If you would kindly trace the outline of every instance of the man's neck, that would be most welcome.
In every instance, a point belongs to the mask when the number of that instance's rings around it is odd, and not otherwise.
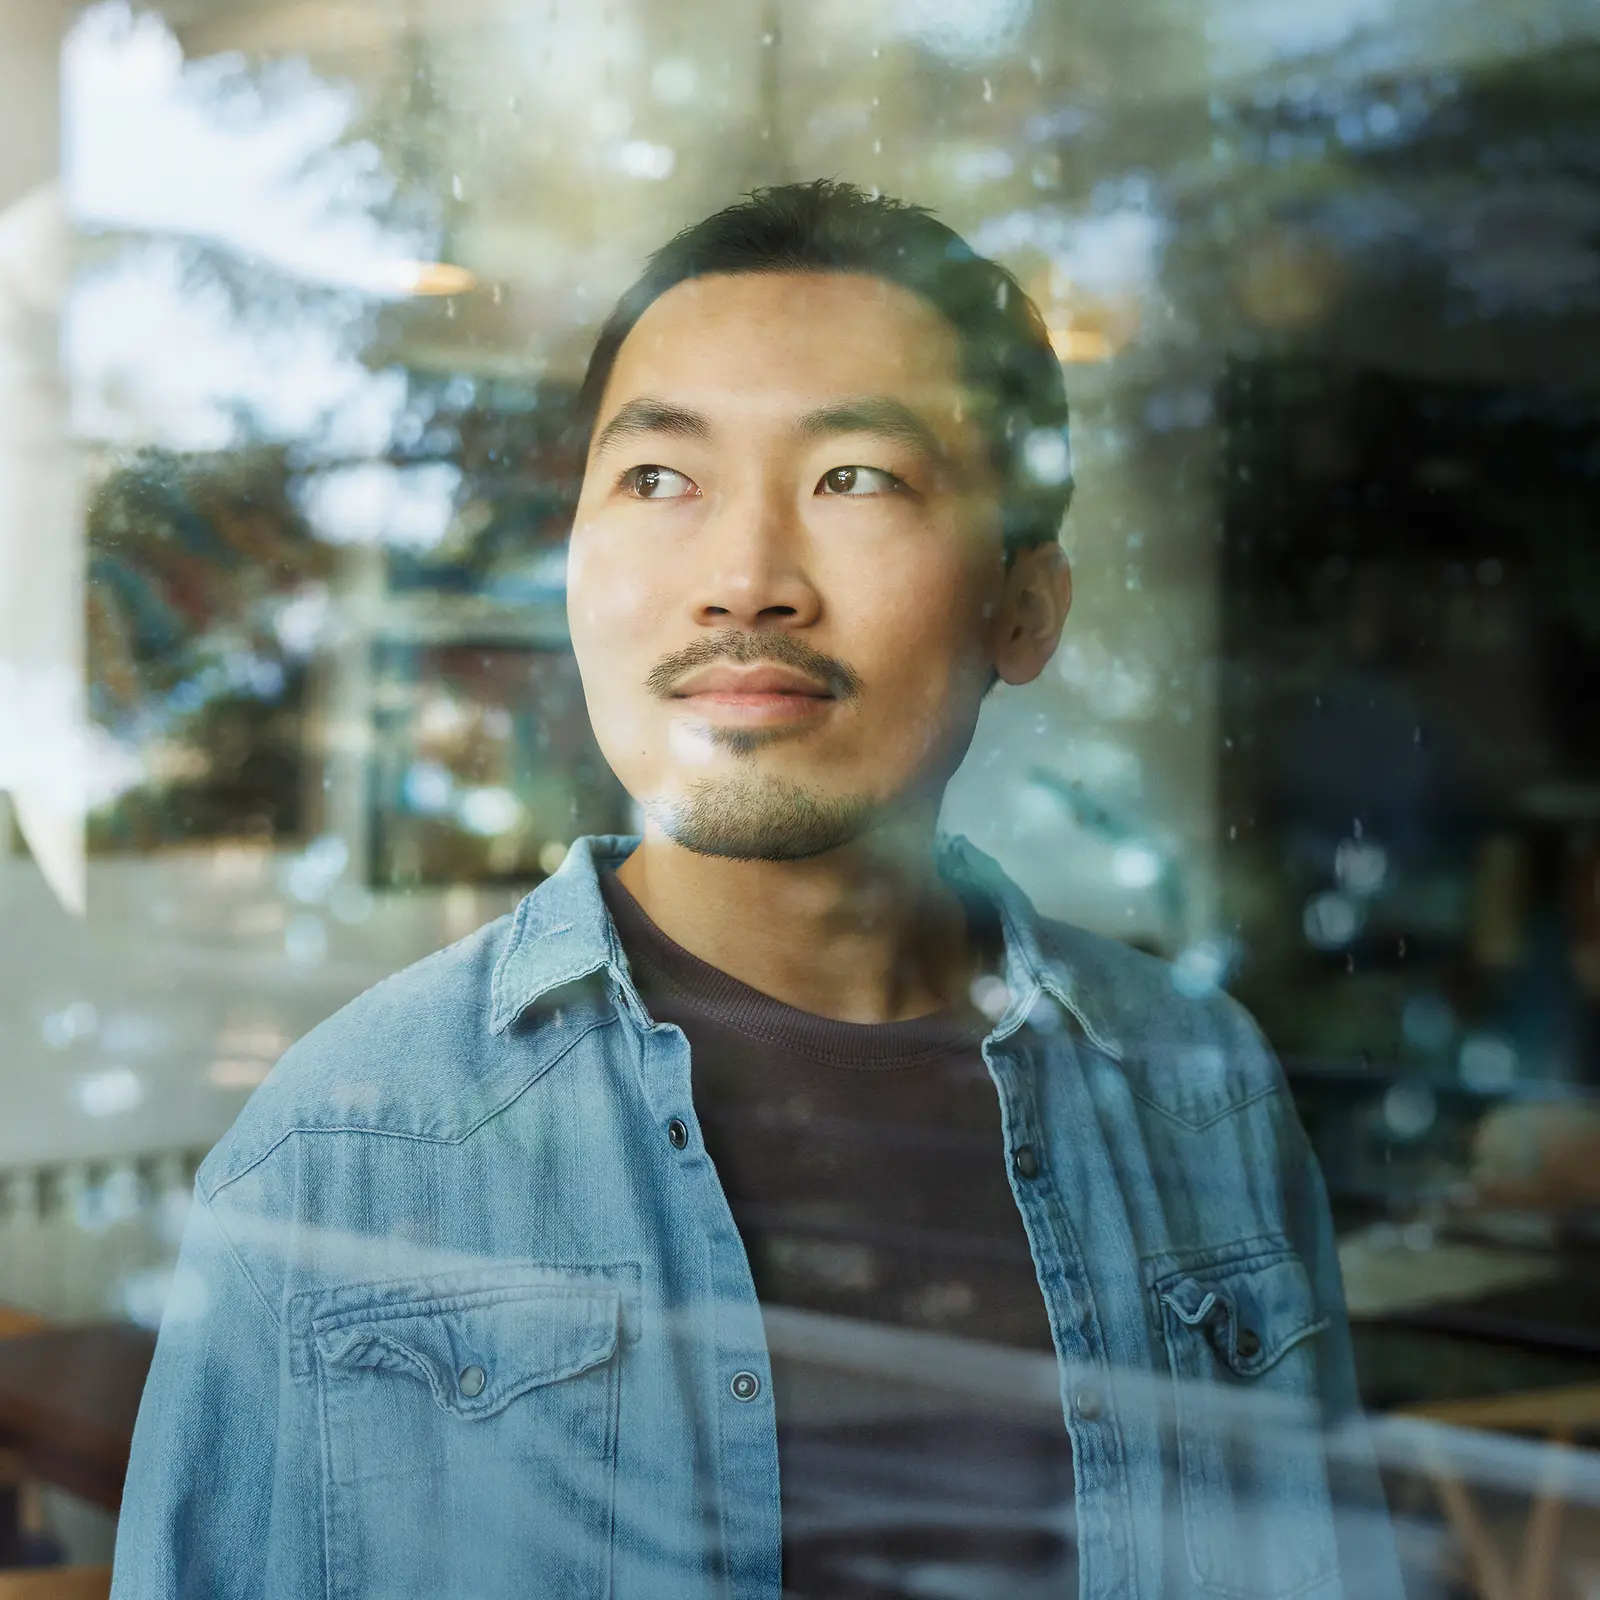
[[[965,998],[978,957],[960,898],[940,879],[934,862],[932,810],[821,856],[794,862],[738,861],[695,854],[653,829],[617,872],[622,884],[666,936],[712,966],[773,998],[818,1016],[863,1023],[895,1022],[937,1011]]]

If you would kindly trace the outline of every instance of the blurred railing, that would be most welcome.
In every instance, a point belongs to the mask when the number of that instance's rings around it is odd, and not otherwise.
[[[158,1322],[201,1150],[177,1148],[110,1160],[61,1162],[0,1170],[0,1303],[63,1322],[121,1316],[153,1327]]]

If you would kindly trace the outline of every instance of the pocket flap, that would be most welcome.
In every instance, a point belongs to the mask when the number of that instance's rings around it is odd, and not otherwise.
[[[605,1286],[532,1285],[474,1295],[458,1295],[433,1304],[381,1305],[362,1313],[346,1313],[315,1328],[315,1339],[326,1370],[347,1375],[380,1371],[404,1374],[428,1386],[440,1407],[466,1420],[490,1417],[528,1390],[576,1376],[611,1359],[618,1347],[620,1292]]]
[[[1224,1363],[1239,1377],[1254,1377],[1275,1365],[1291,1348],[1328,1327],[1329,1318],[1319,1313],[1309,1276],[1298,1258],[1289,1254],[1265,1261],[1255,1260],[1206,1269],[1172,1279],[1159,1289],[1160,1302],[1185,1326],[1202,1331]]]

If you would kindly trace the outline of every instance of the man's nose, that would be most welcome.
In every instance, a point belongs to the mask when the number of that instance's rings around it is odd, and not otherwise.
[[[698,558],[692,604],[696,621],[707,626],[799,628],[815,622],[821,613],[821,597],[811,577],[809,544],[789,488],[780,485],[756,483],[721,500],[702,524],[696,541]]]

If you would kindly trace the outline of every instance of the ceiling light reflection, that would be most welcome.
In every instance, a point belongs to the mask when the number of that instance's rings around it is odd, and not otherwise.
[[[437,261],[399,261],[392,266],[389,285],[395,292],[408,295],[441,297],[468,293],[478,286],[478,278],[469,269],[455,264]]]
[[[1065,364],[1094,363],[1110,359],[1115,353],[1115,346],[1107,333],[1100,329],[1068,326],[1049,329],[1049,337],[1059,360]]]

